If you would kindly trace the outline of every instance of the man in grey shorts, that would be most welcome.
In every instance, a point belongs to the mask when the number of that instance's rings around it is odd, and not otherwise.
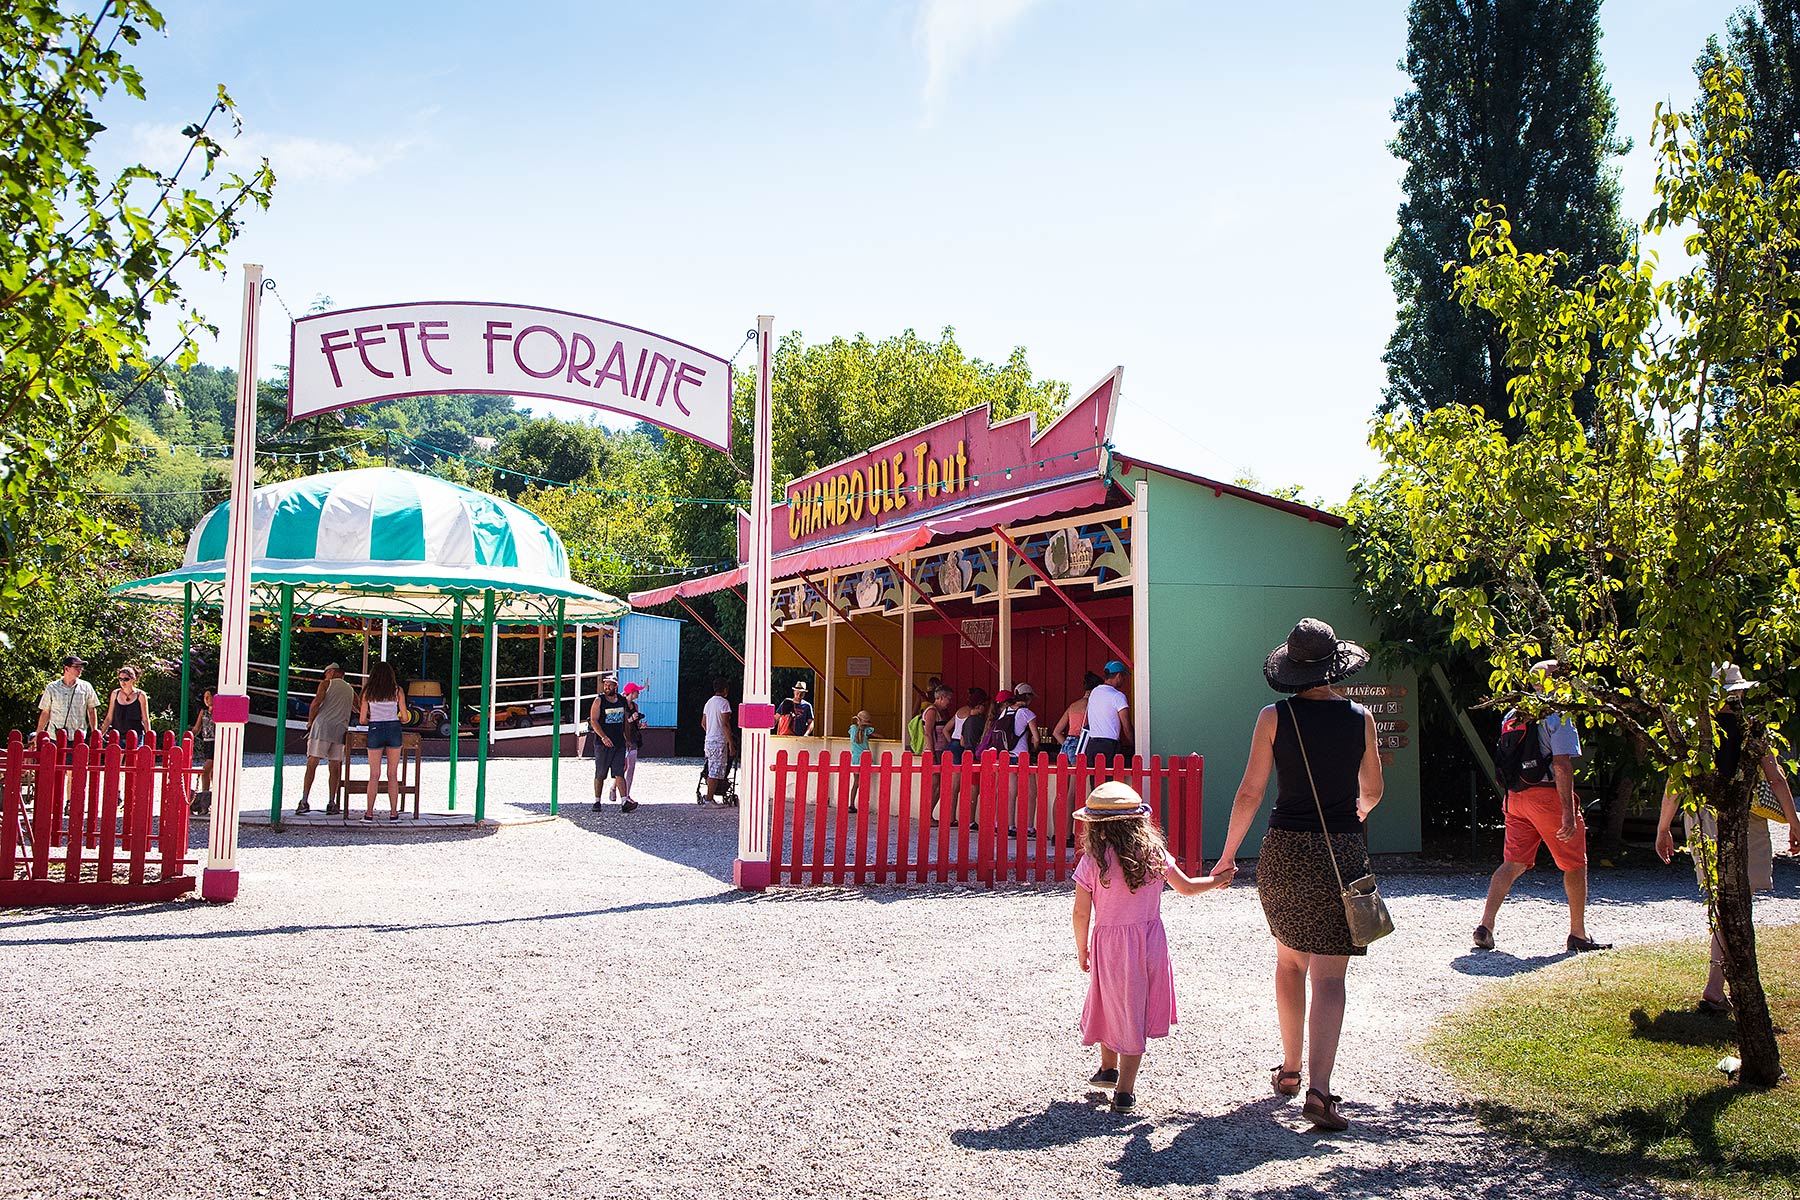
[[[328,799],[325,812],[329,815],[338,812],[338,794],[345,756],[347,731],[355,704],[355,690],[348,682],[340,665],[334,662],[326,667],[317,692],[309,708],[306,764],[303,778],[302,797],[295,811],[296,815],[310,813],[309,795],[318,764],[323,758],[328,768]]]

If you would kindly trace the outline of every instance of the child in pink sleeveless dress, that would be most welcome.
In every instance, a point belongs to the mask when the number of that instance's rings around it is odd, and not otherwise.
[[[1149,1037],[1166,1037],[1177,1018],[1169,950],[1159,910],[1164,883],[1187,896],[1227,885],[1231,875],[1188,877],[1167,851],[1149,805],[1129,785],[1111,781],[1097,787],[1074,817],[1085,824],[1084,852],[1075,869],[1074,933],[1079,964],[1090,980],[1080,1024],[1084,1045],[1100,1044],[1100,1068],[1089,1084],[1112,1092],[1111,1111],[1126,1114],[1134,1110],[1136,1077]]]

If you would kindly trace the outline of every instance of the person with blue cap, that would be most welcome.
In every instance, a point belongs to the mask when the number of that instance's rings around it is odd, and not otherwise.
[[[1087,701],[1086,726],[1088,735],[1087,750],[1089,760],[1107,764],[1122,751],[1122,746],[1133,738],[1128,714],[1129,700],[1121,688],[1129,669],[1123,661],[1110,660],[1103,667],[1104,682],[1093,690]]]

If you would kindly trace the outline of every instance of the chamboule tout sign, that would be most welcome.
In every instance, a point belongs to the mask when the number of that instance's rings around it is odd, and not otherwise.
[[[372,401],[425,394],[486,393],[571,401],[643,420],[729,452],[731,425],[730,367],[726,360],[656,334],[601,319],[532,306],[470,302],[432,302],[337,310],[294,321],[288,416],[293,420]]]

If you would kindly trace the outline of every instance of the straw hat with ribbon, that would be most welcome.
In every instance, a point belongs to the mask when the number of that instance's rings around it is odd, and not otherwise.
[[[1092,822],[1141,818],[1150,814],[1151,806],[1130,785],[1116,781],[1101,784],[1090,793],[1085,806],[1072,813],[1073,819]]]

